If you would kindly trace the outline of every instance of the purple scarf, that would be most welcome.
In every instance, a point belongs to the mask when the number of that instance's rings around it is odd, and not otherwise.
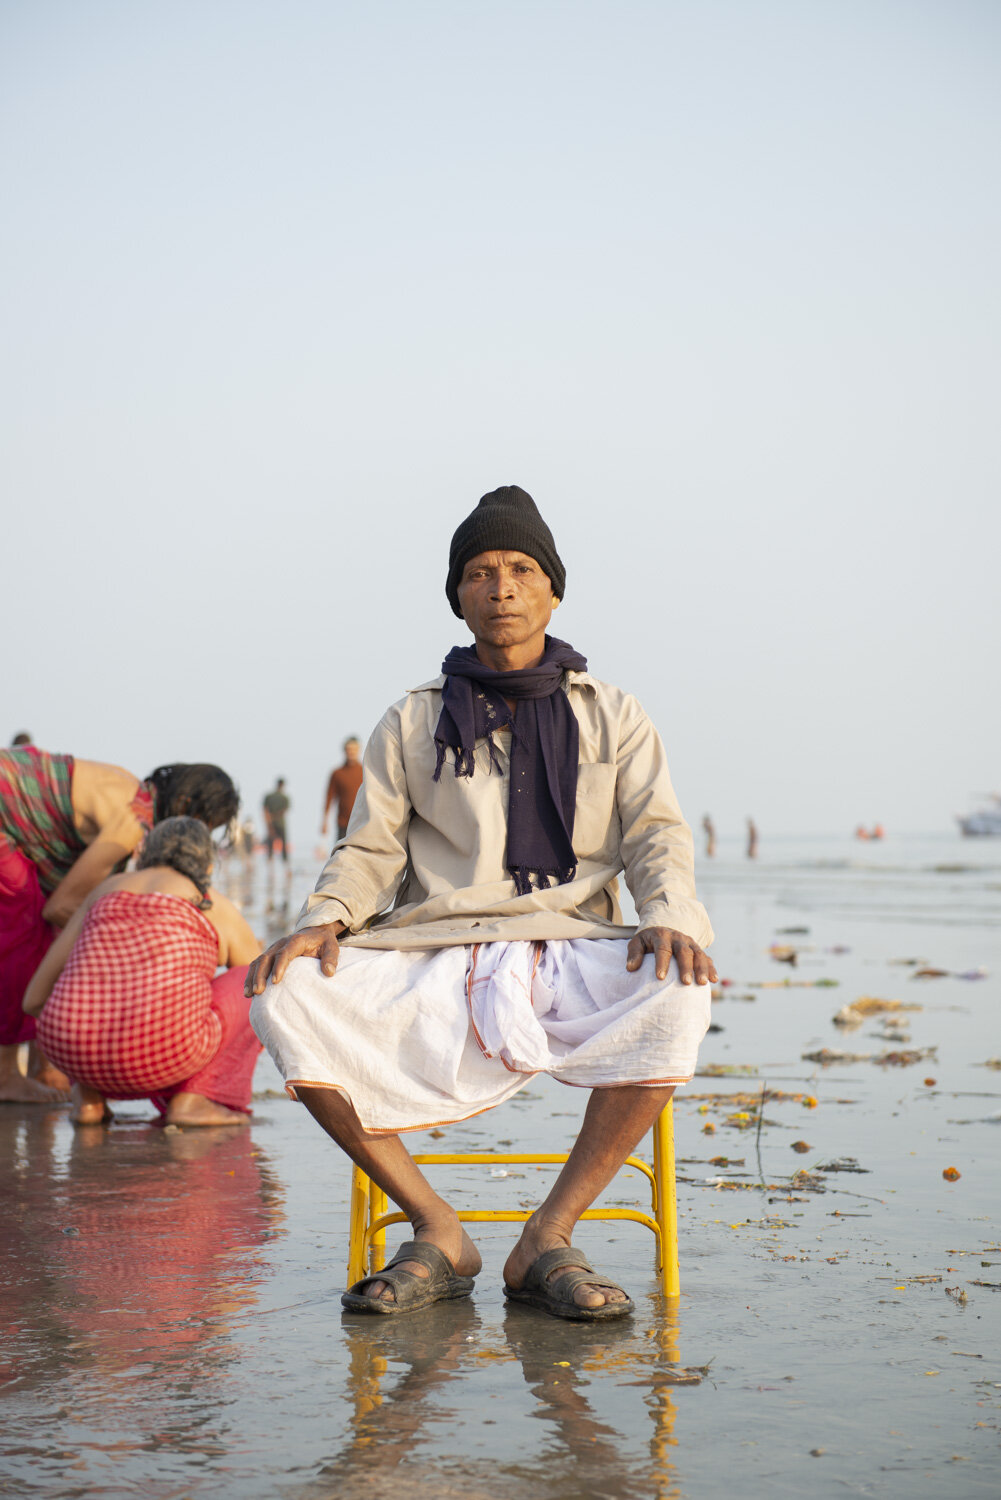
[[[520,896],[531,893],[533,878],[540,888],[573,880],[577,863],[572,846],[579,758],[579,726],[561,682],[564,670],[586,671],[586,659],[565,642],[546,636],[544,659],[534,668],[499,673],[480,662],[473,647],[453,647],[441,667],[446,676],[442,710],[435,733],[437,759],[434,780],[439,781],[448,749],[454,751],[456,776],[473,776],[475,740],[486,737],[492,766],[498,764],[492,734],[503,726],[511,729],[510,782],[506,863]],[[515,699],[519,705],[517,723],[504,698]]]

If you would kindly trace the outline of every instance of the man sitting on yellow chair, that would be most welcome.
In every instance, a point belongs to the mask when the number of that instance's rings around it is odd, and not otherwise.
[[[573,1227],[655,1122],[677,1085],[690,1080],[709,1021],[712,931],[694,890],[692,838],[674,796],[661,740],[635,698],[588,675],[584,657],[545,631],[564,593],[565,572],[550,531],[527,492],[510,485],[485,495],[452,537],[446,586],[448,601],[473,634],[474,646],[452,648],[438,675],[389,708],[367,744],[362,785],[345,838],[338,842],[291,935],[273,945],[250,967],[251,1021],[296,1097],[340,1147],[406,1213],[415,1235],[384,1269],[352,1286],[341,1299],[348,1309],[395,1315],[470,1293],[482,1259],[453,1210],[433,1189],[400,1140],[400,1133],[463,1120],[503,1102],[539,1072],[592,1091],[576,1142],[548,1197],[528,1220],[504,1267],[505,1296],[563,1318],[600,1321],[632,1313],[633,1301],[571,1245]],[[639,915],[638,929],[622,925],[616,877],[623,871]]]

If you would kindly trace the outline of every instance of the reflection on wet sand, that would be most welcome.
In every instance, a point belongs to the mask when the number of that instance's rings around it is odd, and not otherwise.
[[[675,1500],[681,1493],[671,1452],[676,1411],[672,1387],[699,1381],[677,1366],[678,1315],[664,1311],[660,1296],[650,1295],[650,1323],[569,1326],[520,1308],[508,1307],[501,1328],[483,1322],[473,1301],[442,1305],[406,1319],[345,1316],[342,1323],[349,1357],[348,1386],[353,1408],[349,1438],[296,1500],[333,1500],[334,1494],[362,1496],[385,1485],[388,1470],[398,1495],[417,1494],[433,1473],[437,1492],[450,1495],[449,1479],[454,1479],[466,1497],[493,1494],[491,1483],[503,1477],[505,1495],[539,1493],[539,1464],[520,1460],[515,1447],[504,1461],[476,1456],[477,1428],[504,1424],[504,1400],[516,1365],[537,1404],[532,1414],[550,1426],[551,1441],[545,1451],[545,1492],[548,1497],[585,1500],[616,1496]],[[633,1385],[650,1418],[649,1465],[638,1466],[613,1418],[594,1407],[588,1393],[596,1376],[602,1392]],[[451,1462],[441,1451],[441,1425],[465,1430],[469,1443],[459,1445]]]
[[[50,1469],[68,1456],[59,1451],[74,1433],[73,1467],[83,1492],[114,1454],[116,1465],[127,1454],[165,1448],[180,1452],[222,1452],[218,1383],[237,1359],[230,1324],[256,1301],[266,1270],[260,1248],[282,1223],[281,1195],[263,1156],[247,1133],[213,1129],[186,1133],[125,1126],[76,1130],[68,1142],[57,1112],[0,1118],[0,1165],[6,1224],[0,1264],[0,1316],[3,1332],[2,1376],[8,1392],[8,1439],[17,1435],[16,1462]],[[18,1400],[40,1388],[60,1409],[44,1434],[32,1421],[27,1402],[20,1434]]]

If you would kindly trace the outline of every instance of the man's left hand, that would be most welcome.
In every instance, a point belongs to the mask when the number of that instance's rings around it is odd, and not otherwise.
[[[694,940],[684,933],[664,927],[643,928],[629,941],[626,968],[635,972],[640,966],[645,953],[655,954],[656,973],[659,980],[666,979],[672,957],[676,960],[680,982],[684,984],[715,982],[718,976],[713,962]]]

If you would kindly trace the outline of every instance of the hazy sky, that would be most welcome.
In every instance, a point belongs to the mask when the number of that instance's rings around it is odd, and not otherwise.
[[[753,811],[764,832],[841,831],[879,817],[893,830],[946,828],[975,792],[1001,785],[998,660],[1001,8],[991,0],[660,0],[344,3],[334,0],[2,0],[0,7],[3,653],[0,737],[28,727],[42,745],[147,771],[165,759],[214,759],[232,771],[253,811],[276,773],[289,778],[300,847],[314,844],[323,781],[346,733],[366,733],[390,701],[436,673],[445,650],[467,637],[443,595],[450,533],[486,489],[517,482],[536,496],[568,568],[557,632],[589,656],[593,672],[635,691],[663,733],[681,802],[693,824],[708,808],[726,833]]]

